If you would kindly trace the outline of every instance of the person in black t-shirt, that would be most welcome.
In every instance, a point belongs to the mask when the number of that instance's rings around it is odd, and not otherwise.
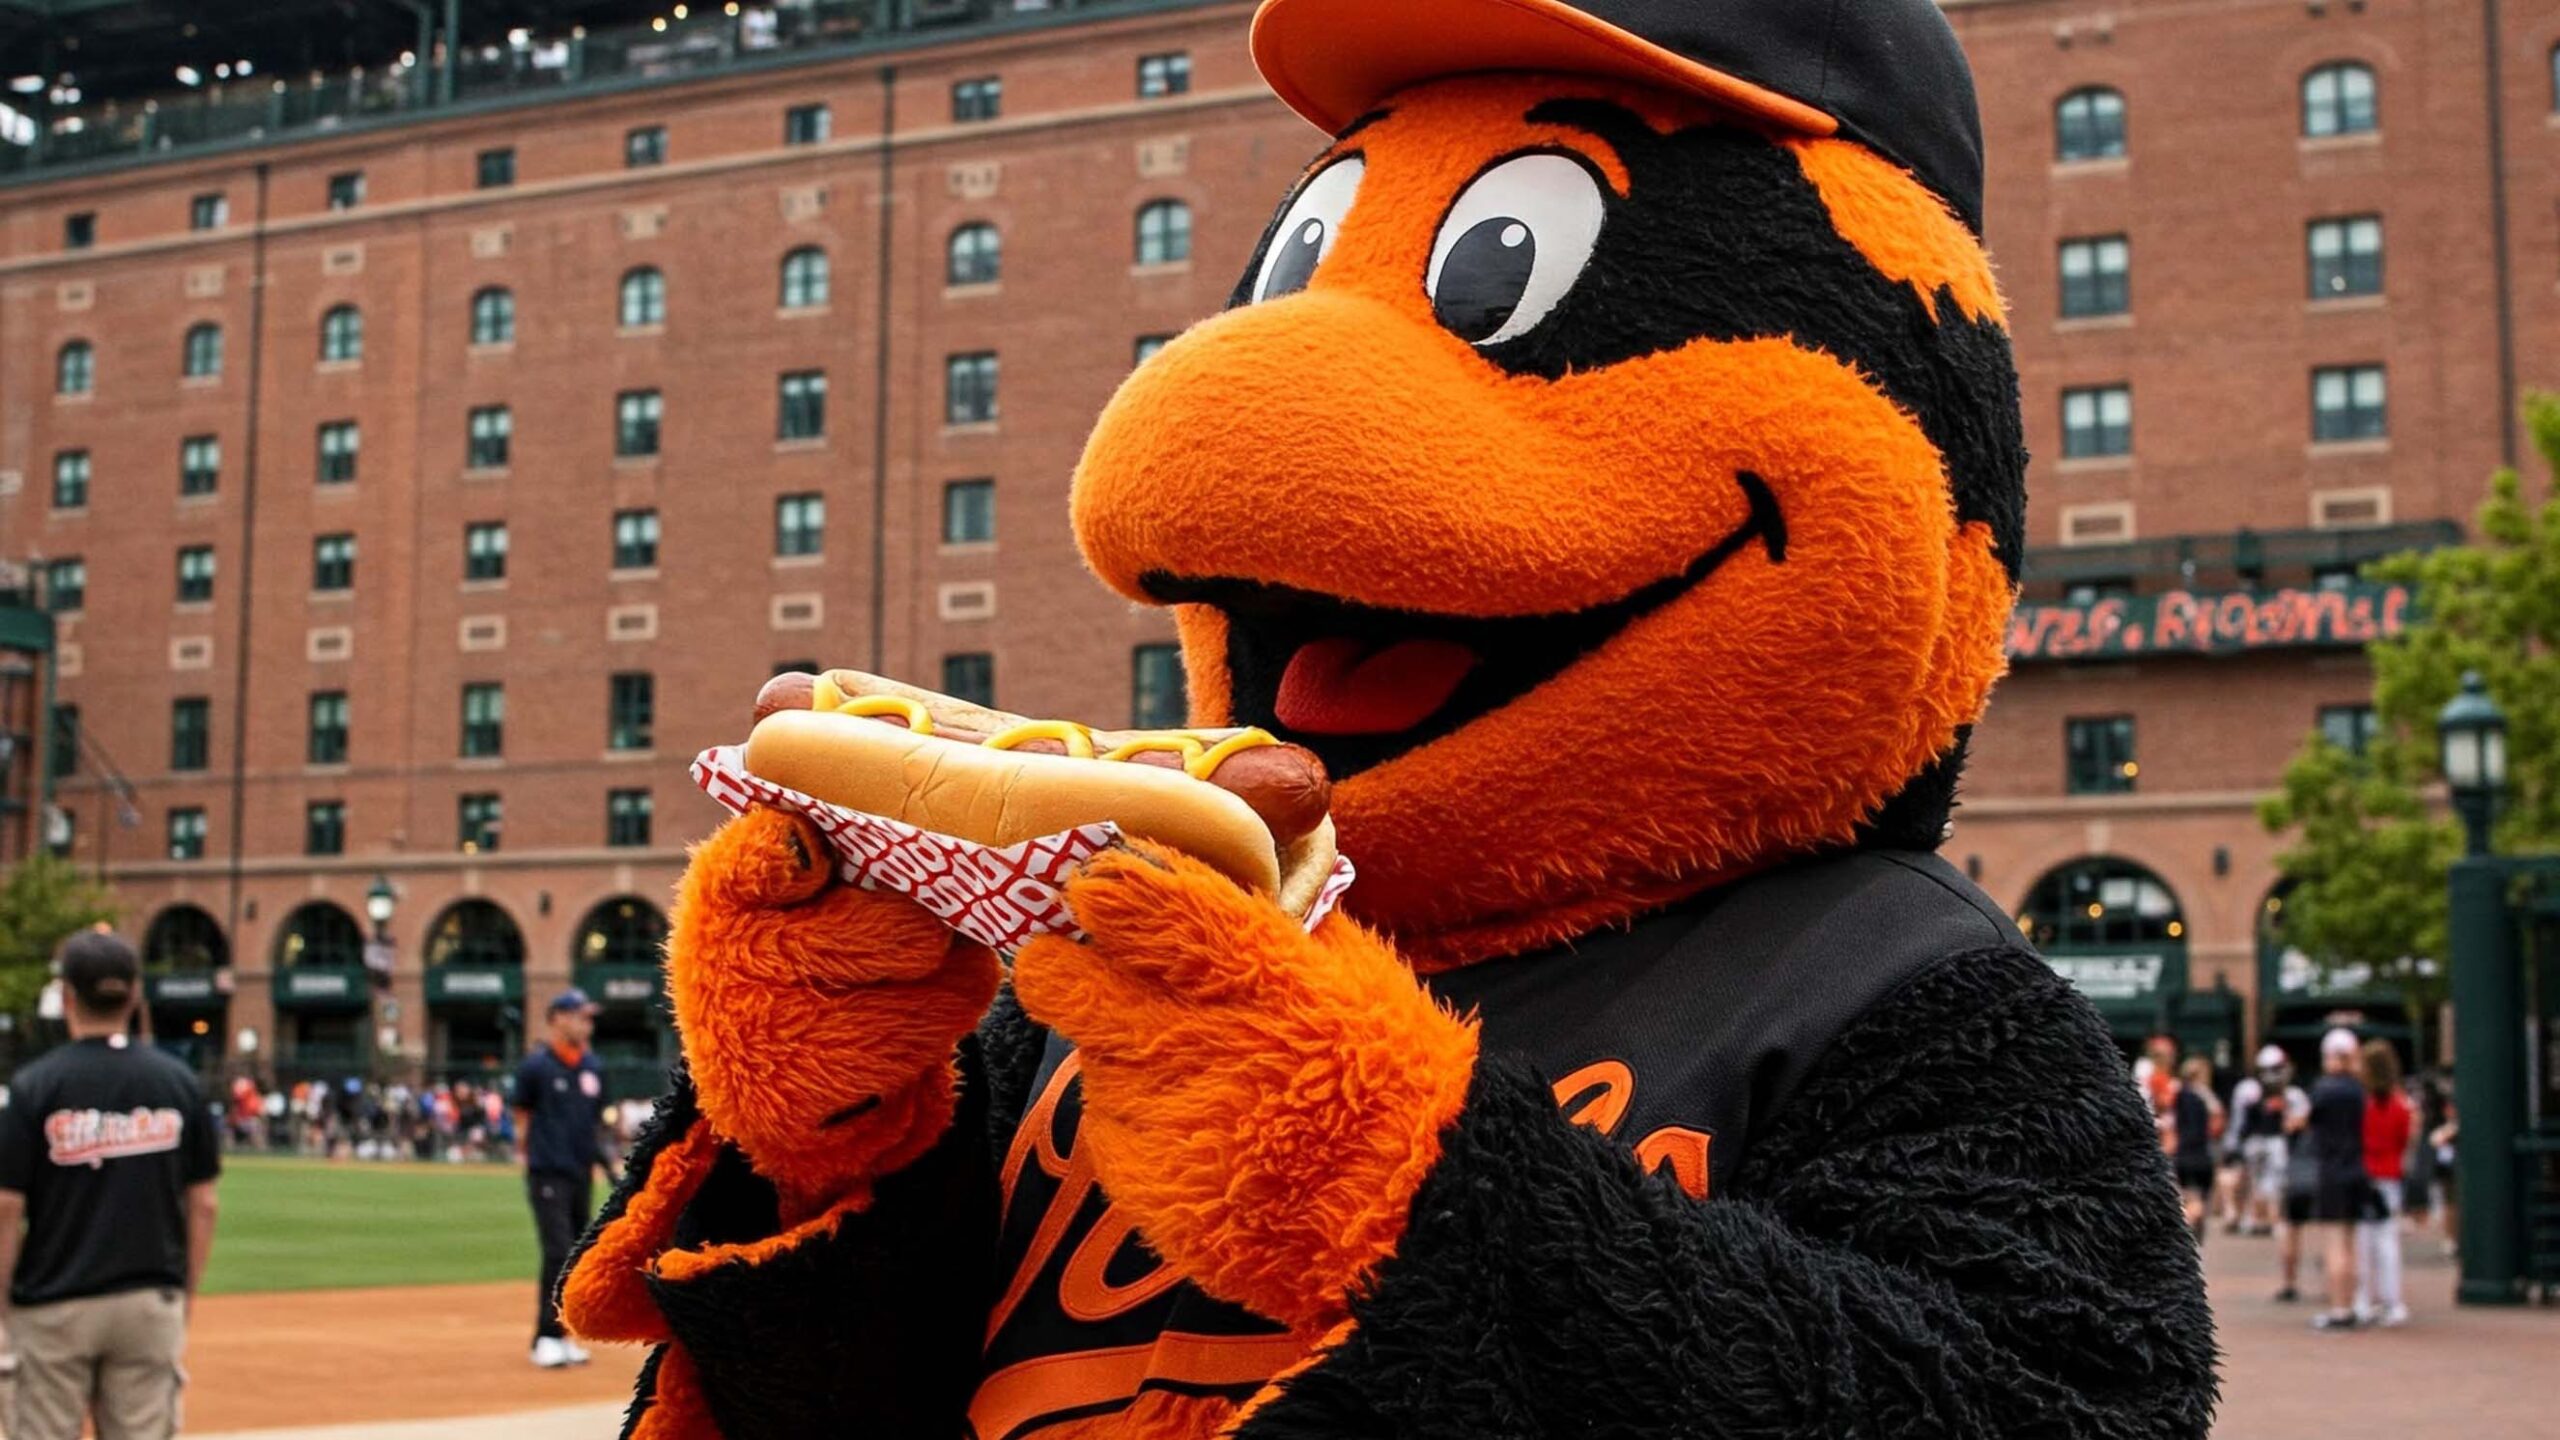
[[[2311,1089],[2307,1136],[2315,1177],[2311,1218],[2322,1231],[2329,1309],[2312,1320],[2316,1330],[2349,1330],[2357,1324],[2352,1304],[2356,1289],[2354,1225],[2362,1216],[2369,1187],[2364,1166],[2364,1088],[2356,1073],[2359,1044],[2353,1032],[2339,1027],[2322,1038],[2323,1075]]]
[[[77,1440],[91,1411],[100,1440],[157,1440],[175,1433],[187,1308],[211,1249],[220,1163],[217,1121],[199,1083],[182,1063],[127,1033],[141,987],[140,967],[131,946],[109,934],[87,931],[65,942],[56,958],[72,1042],[17,1071],[0,1118],[0,1259],[20,1368],[7,1434],[14,1440]]]
[[[549,1040],[522,1063],[515,1077],[513,1100],[517,1157],[525,1168],[541,1253],[540,1291],[532,1363],[546,1369],[587,1362],[589,1354],[566,1335],[558,1309],[559,1276],[572,1247],[587,1227],[593,1212],[592,1175],[603,1162],[598,1136],[603,1100],[602,1068],[587,1047],[593,1031],[595,1007],[582,990],[571,988],[553,999],[548,1008]]]

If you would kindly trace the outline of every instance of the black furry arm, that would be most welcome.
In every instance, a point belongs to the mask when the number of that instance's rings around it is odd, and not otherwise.
[[[1756,1138],[1723,1195],[1697,1203],[1593,1132],[1565,1123],[1548,1088],[1522,1065],[1488,1058],[1415,1203],[1403,1246],[1352,1310],[1356,1329],[1252,1414],[1237,1440],[1613,1435],[1768,1440],[1784,1437],[2203,1437],[2216,1395],[2213,1333],[2199,1269],[2153,1129],[2096,1014],[2035,956],[2005,949],[1942,958],[1852,1024]]]

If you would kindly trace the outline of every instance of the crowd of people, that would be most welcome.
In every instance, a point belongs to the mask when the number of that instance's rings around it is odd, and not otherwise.
[[[383,1083],[352,1076],[266,1086],[246,1074],[229,1080],[223,1104],[225,1141],[232,1150],[357,1160],[504,1162],[516,1155],[518,1136],[507,1076],[436,1081],[430,1084]],[[604,1138],[616,1152],[627,1148],[649,1107],[637,1102],[604,1108]]]
[[[2286,1050],[2270,1043],[2258,1052],[2254,1070],[2225,1089],[2216,1085],[2213,1063],[2200,1055],[2179,1059],[2174,1041],[2156,1038],[2134,1069],[2154,1111],[2198,1244],[2217,1226],[2231,1236],[2273,1236],[2278,1246],[2279,1302],[2298,1302],[2304,1250],[2311,1247],[2321,1273],[2324,1304],[2310,1323],[2325,1332],[2404,1325],[2410,1318],[2403,1287],[2403,1242],[2435,1230],[2449,1252],[2455,1241],[2453,1154],[2459,1132],[2450,1087],[2442,1075],[2407,1076],[2394,1046],[2338,1027],[2322,1037],[2319,1074],[2304,1081]]]

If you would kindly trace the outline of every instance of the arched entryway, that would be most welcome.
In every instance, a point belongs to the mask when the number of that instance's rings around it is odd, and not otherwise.
[[[603,901],[589,911],[573,936],[572,964],[577,983],[599,1007],[593,1045],[605,1069],[609,1096],[618,1099],[660,1094],[677,1049],[662,982],[663,947],[669,927],[665,915],[647,900],[625,895]]]
[[[2018,912],[2022,930],[2045,958],[2095,1005],[2129,1055],[2153,1034],[2177,1034],[2189,986],[2185,915],[2176,894],[2154,872],[2132,861],[2104,856],[2077,859],[2050,870],[2031,887]]]
[[[213,916],[196,905],[179,903],[160,910],[145,931],[142,954],[153,1039],[202,1074],[210,1075],[220,1066],[227,1037],[228,1004],[232,992],[229,939]]]
[[[427,931],[424,954],[429,1025],[429,1067],[433,1078],[500,1085],[522,1055],[525,944],[521,930],[508,912],[493,901],[474,898],[455,902],[438,915]]]
[[[2260,904],[2256,922],[2261,1040],[2284,1047],[2306,1074],[2316,1070],[2319,1039],[2331,1028],[2345,1026],[2368,1038],[2387,1038],[2409,1059],[2415,1032],[2404,997],[2391,982],[2362,965],[2321,964],[2287,937],[2287,919],[2294,882],[2285,879],[2274,886]]]
[[[280,928],[274,945],[272,993],[277,1013],[276,1061],[279,1080],[342,1080],[368,1071],[372,1048],[367,1029],[371,986],[363,966],[364,933],[354,915],[330,901],[313,900],[293,910]]]

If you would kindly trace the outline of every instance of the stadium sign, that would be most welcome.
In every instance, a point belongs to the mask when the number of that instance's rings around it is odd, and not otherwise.
[[[513,967],[443,965],[429,968],[427,979],[427,999],[432,1004],[505,1002],[522,994],[522,973]]]
[[[278,1005],[288,1007],[338,1008],[363,1002],[362,972],[354,967],[288,965],[278,973],[275,993]]]
[[[2264,650],[2353,647],[2403,634],[2414,615],[2408,586],[2358,583],[2333,588],[2196,592],[2180,589],[2149,596],[2111,596],[2083,603],[2020,603],[2012,617],[2006,642],[2009,658],[2018,662],[2139,658],[2170,655],[2234,655]]]
[[[2166,958],[2158,953],[2102,955],[2047,955],[2048,964],[2093,1003],[2119,1003],[2149,1001],[2159,992]]]

